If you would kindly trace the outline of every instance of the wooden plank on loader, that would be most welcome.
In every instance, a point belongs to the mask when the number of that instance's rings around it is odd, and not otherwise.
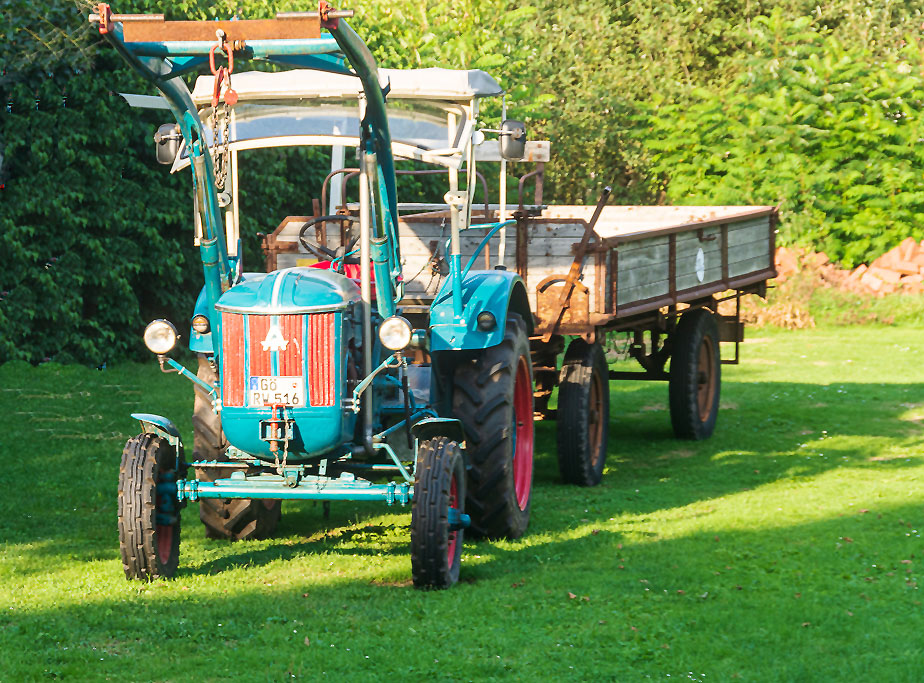
[[[163,42],[216,41],[216,31],[220,29],[225,31],[227,42],[255,40],[309,39],[320,38],[320,19],[316,17],[304,17],[284,19],[198,21],[130,20],[125,16],[122,20],[125,42]]]

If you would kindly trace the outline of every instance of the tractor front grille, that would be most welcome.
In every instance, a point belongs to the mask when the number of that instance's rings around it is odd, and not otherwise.
[[[222,370],[223,406],[244,407],[247,387],[250,376],[270,376],[299,377],[307,374],[308,403],[312,406],[333,406],[335,402],[335,313],[296,314],[274,316],[223,312],[222,317],[222,341],[223,351]],[[274,323],[278,325],[282,338],[287,342],[284,349],[275,348],[271,343],[267,349],[265,343]]]

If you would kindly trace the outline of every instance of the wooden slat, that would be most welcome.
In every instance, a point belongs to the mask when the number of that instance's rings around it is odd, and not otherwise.
[[[287,19],[192,21],[123,21],[124,42],[207,41],[216,41],[216,30],[220,28],[225,32],[228,41],[249,40],[294,39],[314,39],[320,37],[320,18],[302,18]]]

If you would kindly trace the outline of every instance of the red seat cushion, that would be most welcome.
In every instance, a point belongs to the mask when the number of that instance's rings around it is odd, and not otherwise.
[[[347,263],[343,265],[343,274],[347,277],[354,281],[357,286],[361,287],[361,264]],[[333,261],[320,261],[309,266],[312,268],[330,270]],[[374,269],[370,263],[370,281],[372,286],[371,293],[373,301],[376,297]]]

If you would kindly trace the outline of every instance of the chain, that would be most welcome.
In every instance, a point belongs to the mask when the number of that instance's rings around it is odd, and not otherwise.
[[[230,156],[230,113],[231,109],[225,101],[220,110],[217,106],[213,107],[212,120],[212,135],[213,139],[212,154],[216,187],[219,191],[224,189],[228,173]],[[219,117],[222,122],[219,130]]]

